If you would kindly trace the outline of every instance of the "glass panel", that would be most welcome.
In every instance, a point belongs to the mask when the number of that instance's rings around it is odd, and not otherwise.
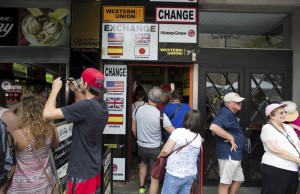
[[[209,129],[208,129],[211,123],[220,109],[223,105],[223,99],[224,95],[231,91],[238,92],[239,82],[239,73],[223,73],[217,72],[219,73],[206,73],[206,101],[205,122],[206,134],[205,134],[204,157],[204,175],[205,181],[210,180],[219,180],[218,169],[218,164],[217,159],[215,153],[215,139],[213,135]]]
[[[250,124],[261,124],[266,123],[265,110],[265,108],[268,104],[273,103],[280,103],[283,99],[283,74],[252,74],[251,77],[251,93],[250,120]]]

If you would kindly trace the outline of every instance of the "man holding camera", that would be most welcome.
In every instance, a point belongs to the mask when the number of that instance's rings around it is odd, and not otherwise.
[[[108,109],[104,99],[99,98],[99,94],[107,92],[105,87],[104,89],[104,75],[100,71],[93,68],[87,68],[82,73],[79,88],[74,79],[67,79],[67,85],[69,86],[70,90],[74,92],[78,100],[77,102],[60,108],[56,108],[56,98],[62,86],[62,81],[60,77],[54,80],[52,84],[52,90],[47,101],[43,112],[43,116],[45,120],[60,119],[64,119],[69,123],[73,123],[72,140],[71,150],[67,173],[68,174],[67,187],[67,194],[72,193],[80,194],[83,193],[100,193],[101,183],[101,179],[100,175],[101,171],[102,153],[102,135],[108,120]]]

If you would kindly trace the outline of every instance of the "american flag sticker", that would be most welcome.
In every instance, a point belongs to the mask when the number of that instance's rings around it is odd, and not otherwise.
[[[134,36],[134,42],[137,43],[150,43],[150,33],[135,33]]]
[[[148,46],[135,46],[134,49],[134,55],[137,56],[150,56],[150,47]]]
[[[107,54],[110,55],[123,55],[123,46],[108,46],[107,49]]]
[[[123,42],[124,40],[124,38],[123,33],[108,33],[108,42]]]
[[[123,114],[109,114],[108,123],[108,124],[113,125],[123,125]]]
[[[124,92],[124,81],[107,81],[106,84],[107,92]]]
[[[118,98],[108,97],[106,98],[106,102],[107,104],[109,109],[115,109],[122,110],[124,107],[124,98]]]

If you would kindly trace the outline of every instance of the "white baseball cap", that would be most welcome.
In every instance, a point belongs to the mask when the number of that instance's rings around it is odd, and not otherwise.
[[[224,101],[227,102],[241,102],[246,99],[244,98],[239,96],[239,94],[232,92],[229,93],[224,96]]]

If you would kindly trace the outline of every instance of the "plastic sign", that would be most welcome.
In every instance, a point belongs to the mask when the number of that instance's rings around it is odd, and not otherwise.
[[[156,10],[155,21],[159,23],[165,22],[166,23],[192,23],[196,24],[198,16],[196,7],[156,7]]]
[[[106,21],[125,22],[144,22],[144,7],[142,6],[103,6],[103,17],[102,21]]]

